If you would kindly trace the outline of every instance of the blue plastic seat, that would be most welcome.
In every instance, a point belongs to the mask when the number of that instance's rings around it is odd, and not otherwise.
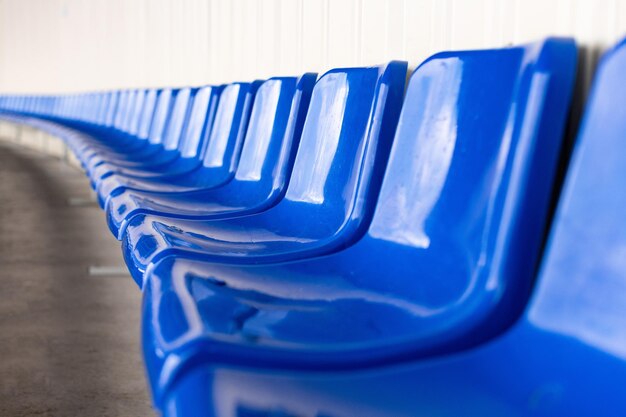
[[[190,192],[164,193],[128,191],[112,199],[118,206],[124,206],[124,210],[112,211],[108,217],[111,230],[119,239],[127,223],[127,219],[139,213],[158,213],[167,212],[168,216],[187,217],[191,216],[205,219],[248,214],[259,212],[274,205],[284,193],[298,145],[316,74],[308,73],[297,79],[293,77],[285,77],[273,78],[263,83],[257,92],[239,161],[233,179],[222,186],[206,190],[195,190]],[[221,152],[220,146],[211,150]]]
[[[139,123],[136,137],[125,130],[121,123],[122,118],[117,116],[128,112],[128,99],[121,93],[111,129],[97,132],[88,132],[96,143],[84,142],[84,138],[78,138],[79,146],[72,146],[72,142],[69,143],[78,158],[89,174],[94,167],[105,162],[111,162],[116,160],[124,161],[134,157],[141,158],[159,150],[171,104],[172,95],[177,92],[170,89],[150,90],[146,93],[141,110]]]
[[[130,127],[127,132],[123,123],[127,120],[127,116],[132,113],[131,120],[140,109],[150,102],[150,97],[152,97],[152,105],[154,105],[156,90],[138,90],[131,95],[131,91],[123,91],[113,94],[107,108],[107,113],[102,125],[92,125],[79,121],[69,121],[63,118],[58,118],[59,121],[70,127],[78,127],[87,133],[93,133],[97,134],[91,140],[103,149],[117,147],[121,148],[134,142],[135,137],[130,132]],[[107,135],[106,142],[103,142],[99,136]],[[135,99],[131,103],[131,98]]]
[[[172,162],[177,159],[180,155],[178,148],[181,142],[195,97],[199,89],[197,88],[184,88],[179,90],[173,101],[171,112],[168,116],[165,130],[163,134],[163,139],[159,151],[147,157],[143,157],[139,158],[133,157],[127,160],[105,161],[93,167],[89,173],[91,179],[97,184],[102,177],[106,175],[110,175],[124,169],[135,170],[157,169],[161,166]],[[131,121],[131,134],[136,133],[136,125]]]
[[[144,139],[138,137],[138,124],[135,117],[143,108],[151,104],[153,108],[156,96],[155,90],[150,94],[143,90],[135,92],[133,102],[129,103],[128,94],[120,94],[120,105],[117,110],[118,114],[131,114],[130,118],[123,117],[116,118],[111,126],[91,126],[82,122],[72,122],[62,121],[63,125],[67,126],[80,134],[68,137],[66,141],[82,164],[87,167],[89,159],[97,155],[99,162],[103,156],[122,158],[126,158],[128,153],[133,152],[144,146],[146,142],[137,139]]]
[[[232,415],[363,415],[378,417],[423,415],[452,416],[559,416],[582,417],[593,415],[626,416],[623,388],[626,384],[626,304],[623,299],[626,288],[626,231],[624,219],[626,204],[623,182],[626,177],[626,107],[626,85],[623,81],[626,68],[626,45],[624,41],[603,57],[597,72],[549,237],[533,295],[523,315],[514,326],[499,337],[471,350],[441,357],[348,372],[262,369],[199,361],[171,381],[165,374],[159,383],[160,407],[167,416],[209,415],[214,411],[233,410]],[[174,346],[174,337],[165,334],[169,352]],[[152,336],[147,325],[143,330],[148,340]],[[180,358],[188,359],[179,345]]]
[[[167,175],[163,175],[153,178],[131,177],[127,176],[115,175],[103,178],[100,182],[97,189],[99,199],[103,206],[109,212],[119,213],[124,211],[127,203],[125,200],[128,193],[134,190],[150,190],[158,192],[176,192],[209,189],[223,185],[232,179],[238,160],[254,96],[261,82],[256,81],[252,83],[236,83],[226,86],[221,94],[213,125],[202,156],[202,164],[189,172]]]
[[[128,146],[131,142],[135,142],[134,137],[118,130],[114,126],[116,112],[121,112],[125,105],[126,101],[126,92],[114,92],[109,99],[104,119],[102,125],[98,126],[83,126],[85,133],[92,135],[83,138],[65,137],[67,144],[72,150],[79,160],[83,159],[83,154],[88,151],[91,146],[95,151],[104,149],[108,151],[116,148],[120,148],[125,145]],[[73,124],[61,116],[54,116],[51,120],[64,126],[71,127]],[[106,137],[106,141],[104,144],[101,137]],[[66,100],[59,100],[62,103]]]
[[[123,240],[125,258],[135,280],[140,284],[146,267],[157,257],[184,249],[195,250],[200,257],[212,256],[238,259],[242,262],[278,261],[326,253],[348,245],[363,234],[371,217],[399,115],[406,78],[406,62],[393,62],[380,67],[337,69],[327,72],[315,85],[288,187],[283,199],[270,209],[260,213],[243,217],[215,220],[191,220],[175,219],[143,214],[135,216],[129,221]],[[115,210],[108,210],[109,219],[116,214]]]
[[[152,177],[157,179],[164,175],[181,175],[192,171],[200,165],[200,159],[213,123],[219,98],[221,87],[207,86],[197,90],[187,112],[182,116],[183,124],[176,124],[181,130],[176,132],[169,128],[166,134],[167,147],[171,149],[176,145],[176,149],[168,151],[172,157],[165,161],[144,164],[137,162],[132,166],[112,165],[108,167],[101,165],[94,170],[93,176],[97,177],[96,189],[104,179],[113,176],[125,178],[147,178]]]
[[[186,109],[190,93],[189,89],[163,89],[158,93],[153,115],[145,114],[146,118],[151,120],[147,140],[142,140],[142,145],[131,149],[124,148],[112,153],[106,153],[101,150],[90,156],[86,164],[87,173],[94,184],[99,180],[92,175],[97,166],[106,163],[110,164],[132,166],[139,160],[148,161],[159,158],[164,151],[166,141],[175,143],[173,148],[167,150],[173,151],[180,136],[180,132],[172,131],[172,135],[168,137],[169,125],[177,125],[185,114],[172,118],[174,108],[178,111]],[[121,130],[133,136],[132,118],[128,118],[123,120]],[[140,109],[144,107],[139,101],[135,101],[136,107]]]
[[[207,86],[191,91],[192,100],[185,115],[179,118],[175,106],[171,117],[177,119],[176,123],[169,123],[164,144],[164,155],[170,155],[158,161],[139,161],[130,166],[121,166],[114,164],[101,164],[94,168],[91,178],[96,178],[96,185],[101,180],[112,175],[120,175],[133,178],[145,178],[150,177],[157,178],[161,175],[183,174],[191,171],[199,166],[200,162],[199,156],[212,125],[219,95],[220,87]],[[176,149],[171,150],[175,143],[176,136],[180,136]]]
[[[138,231],[155,239],[144,243],[131,223],[127,230],[132,244],[125,247],[126,257],[131,248],[140,258],[154,241],[165,241],[177,250],[164,250],[165,257],[147,271],[144,281],[144,344],[146,361],[158,401],[180,375],[205,363],[285,369],[353,369],[464,349],[476,345],[500,333],[515,320],[528,297],[539,256],[576,67],[576,47],[572,40],[552,39],[525,47],[436,54],[420,66],[411,78],[376,210],[367,234],[352,247],[324,257],[266,265],[232,264],[193,249],[211,250],[220,243],[153,219]],[[241,235],[241,247],[248,248],[258,242],[255,235]],[[315,218],[311,224],[319,228],[326,224]],[[205,263],[200,259],[216,259],[222,263]],[[279,234],[264,238],[279,240]]]
[[[88,147],[96,147],[93,149],[120,149],[123,147],[130,149],[131,145],[138,146],[143,143],[135,139],[141,139],[117,130],[114,127],[115,117],[118,111],[122,111],[124,95],[124,92],[115,91],[108,94],[102,110],[101,119],[95,123],[81,126],[83,130],[88,136],[76,141],[69,140],[68,144],[79,159]],[[144,92],[144,106],[142,110],[142,118],[145,110],[151,108],[153,112],[156,100],[157,90],[148,90]],[[53,111],[53,115],[49,117],[51,121],[64,125],[71,125],[67,120],[58,113],[63,106],[64,99],[60,98],[55,106],[59,110]],[[107,140],[103,143],[104,137]],[[143,136],[147,137],[147,133]]]
[[[204,87],[195,91],[191,90],[192,101],[184,112],[177,110],[175,105],[171,115],[166,133],[162,152],[158,160],[154,159],[131,163],[121,164],[101,164],[95,167],[91,175],[94,180],[96,191],[102,187],[101,183],[107,178],[114,176],[110,181],[115,181],[121,178],[149,178],[158,179],[165,175],[182,175],[190,173],[199,167],[201,154],[213,121],[221,87]],[[101,194],[99,200],[103,205],[106,196]]]

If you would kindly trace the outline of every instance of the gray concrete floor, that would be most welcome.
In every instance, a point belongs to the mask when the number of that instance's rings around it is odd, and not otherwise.
[[[89,187],[84,175],[52,158],[0,140],[0,416],[147,416],[154,415],[150,404],[140,351],[140,292],[129,276],[88,276],[89,265],[123,265],[119,244],[108,231],[103,214],[96,205],[69,206],[68,199],[72,197],[89,197]]]

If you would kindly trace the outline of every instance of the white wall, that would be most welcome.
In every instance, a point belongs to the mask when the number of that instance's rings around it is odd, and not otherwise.
[[[573,35],[583,44],[605,46],[615,42],[626,30],[626,0],[274,0],[0,0],[0,92],[65,92],[128,87],[217,83],[323,70],[336,66],[376,64],[391,59],[406,59],[414,66],[430,54],[439,50],[493,47],[524,42],[549,35]]]

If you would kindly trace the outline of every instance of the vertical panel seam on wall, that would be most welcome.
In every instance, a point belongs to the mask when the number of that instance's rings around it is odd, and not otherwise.
[[[282,68],[283,62],[283,54],[284,52],[281,46],[281,40],[283,36],[283,32],[281,14],[281,8],[282,2],[279,0],[274,1],[274,17],[275,21],[273,35],[273,47],[275,52],[273,66],[272,64],[271,69],[274,74],[287,75],[284,68]]]
[[[512,42],[518,42],[518,41],[521,36],[521,22],[519,18],[520,14],[519,10],[520,8],[520,0],[515,0],[514,3],[513,17],[514,25],[513,24],[514,30],[513,35]]]
[[[303,15],[304,11],[303,0],[298,0],[298,30],[297,28],[298,35],[298,47],[297,64],[300,72],[304,73],[307,69],[304,69],[303,55],[304,43],[303,31],[304,19]]]
[[[354,35],[355,39],[354,52],[355,54],[353,58],[356,65],[364,65],[363,61],[362,52],[363,44],[362,40],[363,36],[362,30],[363,8],[363,0],[355,0],[355,7],[356,9],[355,14]]]
[[[388,50],[389,42],[389,21],[391,13],[390,12],[389,8],[392,4],[388,1],[385,8],[385,15],[383,19],[383,32],[384,40],[383,44],[386,49]]]
[[[453,37],[452,36],[454,25],[452,24],[455,10],[455,5],[452,0],[446,0],[444,4],[445,4],[444,16],[445,26],[444,32],[445,36],[444,45],[444,49],[448,50],[452,49],[452,41]]]
[[[613,16],[613,19],[611,19],[610,29],[610,33],[616,34],[618,25],[617,23],[619,16],[618,18],[617,7],[617,0],[612,0],[610,3],[610,11],[608,14],[609,17]]]
[[[323,64],[323,71],[325,71],[329,65],[330,45],[330,19],[329,15],[330,11],[330,0],[323,0],[323,37],[324,37],[323,41],[324,49],[323,54],[325,62]]]
[[[407,1],[409,0],[403,0],[403,9],[402,18],[403,22],[402,35],[402,56],[408,58],[407,43],[406,38],[407,40]]]

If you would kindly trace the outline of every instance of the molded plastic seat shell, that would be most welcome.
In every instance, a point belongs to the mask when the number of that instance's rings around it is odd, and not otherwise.
[[[144,282],[144,341],[146,361],[157,399],[185,372],[204,363],[283,369],[355,369],[466,349],[498,335],[517,318],[528,297],[540,253],[554,177],[575,74],[577,49],[571,40],[552,39],[525,47],[436,54],[420,66],[411,78],[373,221],[365,237],[348,249],[319,258],[261,265],[199,262],[204,256],[181,248],[192,248],[203,239],[169,225],[153,222],[149,226],[180,247],[148,270]],[[140,256],[145,250],[139,243],[132,249]],[[249,236],[241,246],[257,240]]]
[[[103,207],[110,193],[121,186],[137,181],[148,181],[152,184],[161,182],[165,183],[172,178],[183,178],[188,175],[193,176],[200,170],[203,156],[205,152],[217,109],[217,103],[221,88],[213,87],[204,87],[194,94],[193,102],[188,111],[175,125],[174,129],[168,128],[167,137],[171,145],[165,145],[170,149],[175,146],[174,150],[164,151],[165,154],[172,156],[167,160],[153,163],[146,166],[126,167],[117,167],[103,164],[97,167],[93,176],[97,177],[96,182],[96,188],[100,201]],[[171,121],[168,127],[173,126]]]
[[[132,144],[110,152],[103,151],[102,149],[92,151],[88,153],[79,156],[85,167],[85,169],[89,175],[96,166],[106,162],[110,163],[116,160],[121,163],[125,161],[131,161],[140,158],[148,158],[157,153],[163,149],[163,140],[169,118],[174,102],[179,90],[175,89],[160,89],[156,97],[153,113],[150,114],[151,104],[150,100],[145,107],[147,112],[141,114],[142,118],[136,138],[140,138],[139,145]],[[131,136],[132,126],[126,126],[119,122],[113,126]],[[133,103],[130,103],[125,106],[119,106],[116,116],[121,113],[123,114],[131,111],[127,108]],[[142,128],[147,126],[149,129],[146,137]],[[133,119],[128,119],[129,122]]]
[[[150,157],[138,160],[119,163],[113,162],[105,162],[93,168],[89,175],[97,186],[99,181],[104,177],[109,176],[114,174],[123,175],[131,173],[140,174],[149,171],[158,172],[179,159],[181,155],[180,150],[186,139],[185,132],[187,128],[197,95],[200,89],[194,88],[181,89],[175,98],[171,113],[169,116],[163,143],[163,149],[158,153]],[[205,88],[203,92],[200,102],[207,103],[210,96]],[[204,105],[204,113],[201,114],[203,123],[206,119],[207,113],[207,107]]]
[[[433,415],[448,417],[463,415],[482,416],[620,416],[626,414],[623,392],[626,381],[626,304],[623,299],[626,288],[626,231],[624,219],[626,204],[623,182],[626,177],[626,83],[626,42],[622,42],[604,56],[598,69],[569,167],[533,295],[521,319],[501,336],[471,350],[430,359],[422,359],[348,372],[265,369],[197,361],[175,380],[161,379],[160,384],[172,383],[163,394],[161,408],[185,415],[233,410],[219,415],[271,415],[278,410],[285,415],[369,416],[374,417]],[[188,359],[179,344],[180,358]],[[145,337],[152,336],[145,326]],[[167,341],[173,341],[171,335],[165,335]]]
[[[140,283],[147,265],[157,257],[176,252],[180,249],[194,251],[192,256],[226,258],[232,258],[242,262],[273,261],[301,258],[329,252],[346,246],[362,235],[371,217],[399,115],[406,76],[406,62],[394,62],[382,67],[333,69],[320,78],[314,88],[298,151],[285,197],[272,208],[261,213],[238,218],[215,220],[180,220],[148,215],[135,216],[128,224],[123,240],[125,258],[134,278]]]
[[[260,212],[276,204],[284,194],[299,141],[313,86],[316,78],[316,74],[306,74],[298,79],[294,77],[283,77],[273,78],[263,83],[257,92],[241,153],[240,161],[233,179],[223,186],[208,190],[172,193],[161,193],[133,191],[125,195],[125,211],[121,213],[114,213],[109,218],[111,229],[120,238],[129,218],[141,213],[156,213],[173,217],[188,217],[210,219],[238,216]]]
[[[100,179],[115,175],[133,178],[158,178],[163,175],[182,174],[189,172],[199,166],[200,162],[214,118],[221,87],[208,86],[198,89],[194,97],[181,132],[181,137],[176,152],[176,158],[171,161],[155,164],[145,164],[132,168],[121,167],[113,165],[108,172],[102,165],[96,167],[102,172],[92,174]]]
[[[103,200],[109,220],[112,216],[122,216],[132,205],[129,195],[134,191],[153,191],[157,193],[167,193],[211,189],[225,184],[233,178],[241,149],[253,99],[260,82],[252,83],[236,83],[226,86],[222,92],[216,113],[214,124],[211,131],[203,158],[202,164],[192,171],[181,174],[165,175],[154,178],[134,178],[118,176],[113,176],[103,179],[98,189],[98,196]],[[113,234],[117,234],[113,222],[109,221]]]

